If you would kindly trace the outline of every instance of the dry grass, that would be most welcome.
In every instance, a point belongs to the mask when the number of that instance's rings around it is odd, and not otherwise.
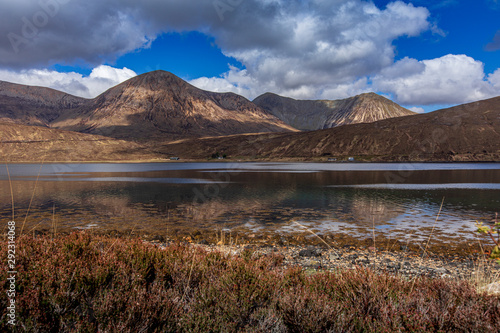
[[[480,239],[478,239],[479,246],[481,249],[481,255],[475,260],[474,265],[474,269],[471,275],[471,282],[476,288],[479,293],[484,293],[488,294],[499,295],[500,286],[500,272],[494,268],[499,265],[495,260],[491,260],[488,256]],[[497,283],[499,286],[498,288],[490,288]]]
[[[475,263],[474,267],[474,271],[471,277],[471,280],[474,286],[476,286],[477,291],[483,293],[500,295],[500,272],[499,272],[493,268],[497,265],[494,261],[486,259],[478,259]],[[495,285],[499,286],[496,288],[491,288]]]

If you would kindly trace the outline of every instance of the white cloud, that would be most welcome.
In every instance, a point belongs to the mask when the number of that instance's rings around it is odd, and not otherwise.
[[[213,77],[211,78],[203,77],[192,80],[189,83],[201,89],[214,92],[231,92],[251,98],[256,96],[255,87],[258,83],[247,74],[246,70],[241,70],[231,66],[230,70],[221,77]]]
[[[393,40],[401,36],[415,36],[430,28],[428,20],[429,14],[427,9],[398,1],[387,5],[386,9],[382,10],[376,7],[373,3],[355,0],[329,2],[319,1],[312,2],[307,8],[292,6],[282,6],[275,10],[280,14],[269,22],[262,22],[262,26],[251,23],[256,29],[241,30],[241,26],[245,26],[245,19],[243,10],[233,13],[239,24],[233,28],[240,33],[221,32],[218,28],[214,29],[214,33],[225,54],[238,60],[247,68],[241,74],[234,68],[220,78],[203,78],[193,81],[194,85],[210,90],[225,89],[240,93],[251,98],[268,91],[296,98],[345,98],[349,94],[369,91],[366,78],[393,64],[394,58]]]
[[[410,110],[417,113],[423,113],[426,111],[423,108],[419,107],[410,107],[409,110]]]
[[[454,55],[450,54],[439,58],[420,61],[408,58],[402,59],[373,77],[373,85],[378,90],[392,93],[398,103],[416,105],[447,104],[457,104],[489,98],[500,94],[499,86],[494,86],[498,79],[498,74],[490,75],[490,82],[485,79],[484,67],[483,63],[465,55]]]
[[[335,96],[336,99],[342,99],[347,98],[364,93],[372,92],[373,88],[368,84],[368,80],[365,76],[364,78],[359,79],[354,82],[350,83],[335,85],[337,86],[327,89],[325,89],[319,97],[321,99],[331,99],[331,96]]]
[[[493,86],[500,95],[500,69],[497,69],[496,71],[488,76],[488,80],[491,85],[493,85]]]
[[[13,33],[24,38],[16,53],[9,38],[0,38],[0,67],[16,70],[44,66],[56,63],[71,63],[79,59],[91,64],[98,64],[139,48],[147,48],[158,35],[165,32],[200,31],[212,36],[224,54],[234,57],[244,65],[246,70],[240,73],[233,68],[221,78],[202,78],[193,82],[210,90],[231,89],[250,97],[268,90],[297,97],[310,98],[321,96],[333,98],[338,96],[325,96],[327,92],[343,94],[348,84],[378,72],[393,63],[394,55],[393,39],[403,36],[416,36],[430,28],[428,9],[399,1],[391,2],[383,9],[379,9],[373,2],[360,0],[309,1],[297,0],[265,0],[223,1],[229,5],[217,11],[214,1],[182,0],[153,0],[142,2],[131,0],[89,1],[42,0],[43,3],[58,4],[52,15],[29,36],[23,33],[23,28],[34,24],[34,14],[45,11],[36,1],[30,4],[1,0],[3,8],[0,17],[4,31]]]
[[[112,82],[122,82],[132,77],[137,75],[135,72],[125,67],[126,68],[119,69],[104,65],[98,67],[93,69],[89,77],[92,79],[97,79],[106,80]]]
[[[102,65],[93,70],[89,76],[84,76],[76,72],[65,73],[49,70],[26,70],[22,71],[0,70],[0,80],[21,84],[48,87],[74,95],[87,98],[93,98],[110,88],[124,81],[137,75],[135,72],[127,68],[120,69]]]
[[[88,1],[69,0],[13,1],[1,0],[0,20],[4,34],[0,36],[0,80],[47,86],[81,96],[92,97],[134,75],[134,71],[98,65],[138,49],[148,48],[158,35],[167,32],[200,31],[212,37],[225,55],[232,57],[242,63],[245,69],[231,68],[219,77],[199,78],[190,82],[205,90],[235,92],[251,99],[267,91],[302,99],[331,99],[342,98],[369,91],[379,91],[395,97],[397,102],[409,105],[453,104],[480,99],[500,94],[500,75],[498,71],[486,78],[482,63],[464,55],[448,55],[440,58],[421,61],[407,58],[395,62],[394,40],[404,36],[415,37],[426,31],[444,35],[443,31],[432,21],[429,9],[401,1],[389,2],[385,8],[378,8],[371,0],[225,0],[217,1],[181,0],[156,0],[142,1],[130,0]],[[33,70],[58,63],[70,64],[81,61],[97,68],[88,76],[44,70]],[[417,0],[412,3],[433,7],[437,2]],[[439,6],[452,5],[454,0],[439,1]],[[22,38],[16,42],[11,39],[15,35]],[[46,20],[36,21],[45,14]]]

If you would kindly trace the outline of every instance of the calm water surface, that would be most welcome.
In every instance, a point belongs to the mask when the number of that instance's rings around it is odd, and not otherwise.
[[[11,194],[7,170],[11,176],[15,205],[15,218],[19,225],[26,219],[25,231],[50,230],[55,224],[59,230],[84,229],[121,230],[160,234],[184,232],[192,234],[193,230],[233,230],[251,235],[262,233],[286,235],[309,230],[319,234],[346,233],[362,238],[371,236],[374,228],[378,234],[397,239],[425,240],[433,226],[435,237],[450,241],[475,238],[474,221],[491,222],[500,210],[500,163],[485,163],[444,164],[437,163],[413,164],[315,163],[143,163],[137,164],[14,164],[0,166],[0,213],[3,220],[12,218]],[[444,198],[442,211],[435,221]]]

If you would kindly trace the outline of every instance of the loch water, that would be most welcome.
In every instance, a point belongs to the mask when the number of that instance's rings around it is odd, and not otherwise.
[[[262,233],[285,235],[303,231],[320,235],[330,233],[348,233],[360,238],[369,237],[374,232],[395,239],[425,240],[431,230],[438,237],[450,241],[476,238],[474,222],[491,223],[500,209],[500,163],[321,163],[219,162],[194,163],[169,162],[165,163],[92,163],[70,164],[10,164],[0,166],[0,217],[5,221],[12,219],[12,197],[14,201],[14,218],[18,226],[22,223],[25,231],[41,230],[47,232],[56,225],[59,230],[117,230],[156,234],[180,233],[192,234],[192,230],[232,230],[251,235]]]

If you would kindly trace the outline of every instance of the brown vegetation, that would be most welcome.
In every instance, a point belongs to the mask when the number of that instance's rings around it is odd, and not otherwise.
[[[144,148],[143,146],[136,143],[100,136],[52,129],[36,126],[28,126],[16,124],[0,122],[0,162],[35,162],[39,163],[51,161],[109,161],[132,160],[145,160],[157,158],[162,156]]]
[[[411,281],[385,274],[375,274],[368,270],[361,269],[308,275],[299,268],[281,269],[281,258],[273,255],[258,257],[248,250],[238,256],[228,257],[218,252],[208,252],[190,246],[174,245],[161,249],[137,240],[116,239],[80,233],[53,239],[49,237],[33,238],[25,236],[17,240],[17,273],[16,302],[18,321],[15,331],[48,331],[169,332],[212,332],[216,331],[275,332],[391,332],[395,331],[490,332],[498,331],[500,323],[500,303],[498,297],[478,294],[468,282],[420,278]],[[0,330],[7,331],[6,315],[7,297],[0,299]],[[6,270],[0,272],[0,283],[6,284]],[[0,250],[6,254],[6,244],[2,242]]]

